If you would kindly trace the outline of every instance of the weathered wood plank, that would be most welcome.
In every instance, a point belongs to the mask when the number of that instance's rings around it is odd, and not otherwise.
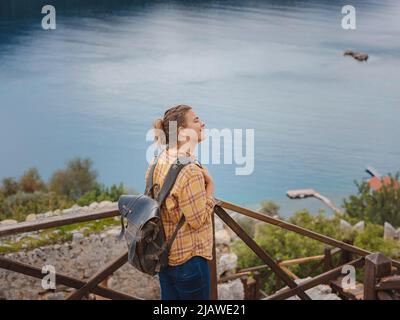
[[[26,232],[36,231],[56,227],[72,224],[107,218],[119,216],[119,212],[117,209],[113,210],[108,209],[89,213],[78,213],[55,216],[35,221],[29,222],[23,222],[15,224],[9,225],[0,225],[0,237],[5,236]]]
[[[234,211],[244,215],[270,224],[275,225],[284,229],[295,232],[299,234],[324,243],[353,253],[364,257],[372,253],[371,252],[354,246],[332,238],[318,233],[293,224],[286,222],[246,208],[244,208],[228,202],[220,200],[218,200],[218,205],[226,209]],[[400,261],[392,260],[393,265],[400,267]]]
[[[393,297],[388,293],[384,291],[378,291],[377,294],[378,300],[387,300],[392,301],[390,300],[395,300],[395,298]]]
[[[0,256],[0,268],[1,268],[29,276],[39,279],[43,279],[44,275],[41,269],[23,263],[10,260]],[[110,289],[99,286],[95,286],[91,291],[91,292],[109,299],[126,300],[142,300],[142,299],[132,296]],[[86,282],[67,276],[57,272],[56,275],[56,284],[61,284],[69,287],[78,289],[84,286]]]
[[[400,276],[398,275],[392,275],[394,276],[390,276],[382,278],[380,281],[376,286],[376,290],[400,290]]]
[[[312,288],[320,284],[325,283],[330,280],[337,278],[342,273],[342,267],[338,267],[334,269],[319,275],[309,280],[306,280],[298,285],[296,288],[290,288],[286,289],[279,293],[276,293],[266,298],[265,300],[281,300],[289,298],[294,295],[298,294],[299,291],[304,291]],[[349,263],[349,265],[352,265],[357,268],[362,266],[364,263],[364,258],[360,258]]]
[[[234,221],[225,210],[220,207],[221,206],[216,205],[214,210],[217,215],[243,240],[249,248],[253,250],[257,255],[261,259],[262,259],[277,276],[278,277],[283,280],[285,284],[292,288],[298,287],[297,285],[279,266],[246,232]],[[306,300],[310,300],[309,296],[300,290],[297,295],[302,299]]]
[[[128,257],[128,253],[124,253],[124,254],[108,264],[105,268],[100,271],[90,278],[86,284],[77,290],[68,297],[67,300],[79,300],[86,294],[94,288],[103,280],[108,276],[113,273],[123,265],[127,262]]]
[[[363,300],[364,296],[364,288],[362,283],[356,283],[354,288],[347,288],[343,287],[342,280],[343,280],[343,276],[341,276],[336,279],[331,281],[330,280],[330,285],[334,292],[344,299],[351,300]]]

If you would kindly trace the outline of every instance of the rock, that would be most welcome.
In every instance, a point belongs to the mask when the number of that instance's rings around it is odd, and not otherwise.
[[[110,201],[103,201],[99,203],[99,208],[103,208],[108,207],[113,205],[114,204]]]
[[[215,232],[215,241],[217,245],[222,244],[230,245],[228,244],[231,242],[231,238],[228,232],[224,229],[220,230]]]
[[[232,253],[225,253],[223,254],[222,254],[219,260],[217,268],[218,270],[218,275],[221,276],[224,272],[229,271],[235,271],[237,267],[237,262],[238,258],[236,254]]]
[[[78,210],[81,208],[82,207],[77,204],[75,204],[69,209]]]
[[[89,207],[88,206],[84,206],[80,208],[80,212],[85,213],[88,211],[89,211]]]
[[[307,290],[306,291],[306,292],[310,297],[313,300],[342,300],[335,294],[333,294],[331,288],[327,285],[319,285]],[[311,279],[311,277],[306,277],[308,278],[294,280],[298,285],[304,281]],[[288,300],[299,300],[301,299],[297,296],[293,296],[287,299]],[[278,293],[288,288],[288,286],[277,291],[277,293]]]
[[[360,221],[356,223],[353,227],[354,230],[358,232],[363,232],[365,229],[365,223],[364,221]]]
[[[355,52],[351,50],[346,50],[343,55],[346,56],[351,56],[355,59],[359,61],[367,61],[369,57],[368,54],[359,52]]]
[[[346,221],[342,219],[340,219],[340,230],[343,232],[351,232],[352,228],[351,224]]]
[[[221,300],[243,300],[244,298],[244,289],[243,284],[240,279],[235,279],[235,280],[227,282],[227,283],[218,284],[218,299]]]
[[[75,231],[77,232],[73,232],[72,236],[73,235],[72,241],[74,242],[79,241],[83,239],[84,239],[84,235],[82,233]]]
[[[44,253],[42,249],[38,248],[37,248],[33,250],[32,253],[33,256],[38,258],[40,259],[44,259],[46,258],[46,254]]]
[[[120,231],[121,227],[114,227],[106,231],[106,235],[115,237],[119,235],[120,233]]]
[[[90,204],[89,207],[90,210],[94,210],[98,208],[99,207],[99,203],[98,202],[94,202]]]
[[[65,298],[66,298],[64,293],[62,292],[58,292],[54,293],[51,293],[47,294],[45,299],[50,300],[65,300]]]
[[[87,227],[82,227],[84,228],[80,228],[79,231],[80,233],[85,234],[83,233],[89,230],[89,228]]]
[[[1,287],[0,289],[0,300],[6,300],[6,297],[5,292]]]
[[[44,217],[46,218],[51,217],[55,214],[51,211],[44,213]]]
[[[25,221],[28,222],[36,221],[37,219],[36,214],[30,214],[26,217]]]
[[[4,219],[6,220],[2,220],[0,223],[0,225],[8,225],[17,224],[18,222],[17,220],[11,219]]]
[[[386,222],[384,224],[384,240],[395,239],[400,239],[400,228],[396,230],[390,223]]]

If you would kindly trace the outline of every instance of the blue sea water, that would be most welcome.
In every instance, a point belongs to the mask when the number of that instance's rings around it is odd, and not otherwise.
[[[41,8],[46,1],[6,1],[0,3],[0,178],[8,176],[18,177],[29,167],[36,166],[45,180],[74,156],[90,157],[99,173],[99,180],[106,185],[121,182],[138,190],[144,189],[144,172],[147,167],[146,152],[151,143],[145,137],[154,119],[161,116],[167,107],[181,103],[192,105],[209,128],[255,129],[254,170],[251,175],[235,176],[236,165],[207,165],[217,184],[216,197],[254,208],[265,198],[279,203],[283,215],[290,215],[294,210],[304,208],[315,210],[324,205],[316,199],[290,200],[285,195],[288,189],[313,188],[340,205],[343,198],[357,191],[353,181],[367,177],[364,168],[370,164],[383,174],[399,171],[400,162],[399,138],[400,134],[400,2],[370,0],[352,2],[356,9],[356,30],[344,30],[341,25],[343,1],[84,1],[53,1],[57,11],[57,30],[42,30],[41,25]],[[369,53],[369,60],[364,64],[342,55],[347,48]]]

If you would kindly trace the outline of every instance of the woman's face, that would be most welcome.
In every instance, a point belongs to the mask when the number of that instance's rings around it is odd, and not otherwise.
[[[184,136],[187,137],[183,139],[187,140],[189,139],[192,141],[196,143],[200,143],[202,141],[206,138],[204,130],[205,126],[205,125],[195,113],[191,108],[186,114],[186,126],[179,131],[179,134]]]

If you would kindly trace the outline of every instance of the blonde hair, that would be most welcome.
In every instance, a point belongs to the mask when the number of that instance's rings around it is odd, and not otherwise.
[[[186,113],[193,108],[187,105],[186,105],[178,105],[168,109],[164,114],[163,119],[159,118],[155,120],[154,124],[155,134],[155,140],[161,145],[166,145],[168,148],[170,145],[170,136],[174,136],[177,137],[177,133],[176,130],[180,127],[184,127],[186,123]],[[176,122],[176,126],[171,126],[171,133],[170,130],[170,124],[171,120]]]

